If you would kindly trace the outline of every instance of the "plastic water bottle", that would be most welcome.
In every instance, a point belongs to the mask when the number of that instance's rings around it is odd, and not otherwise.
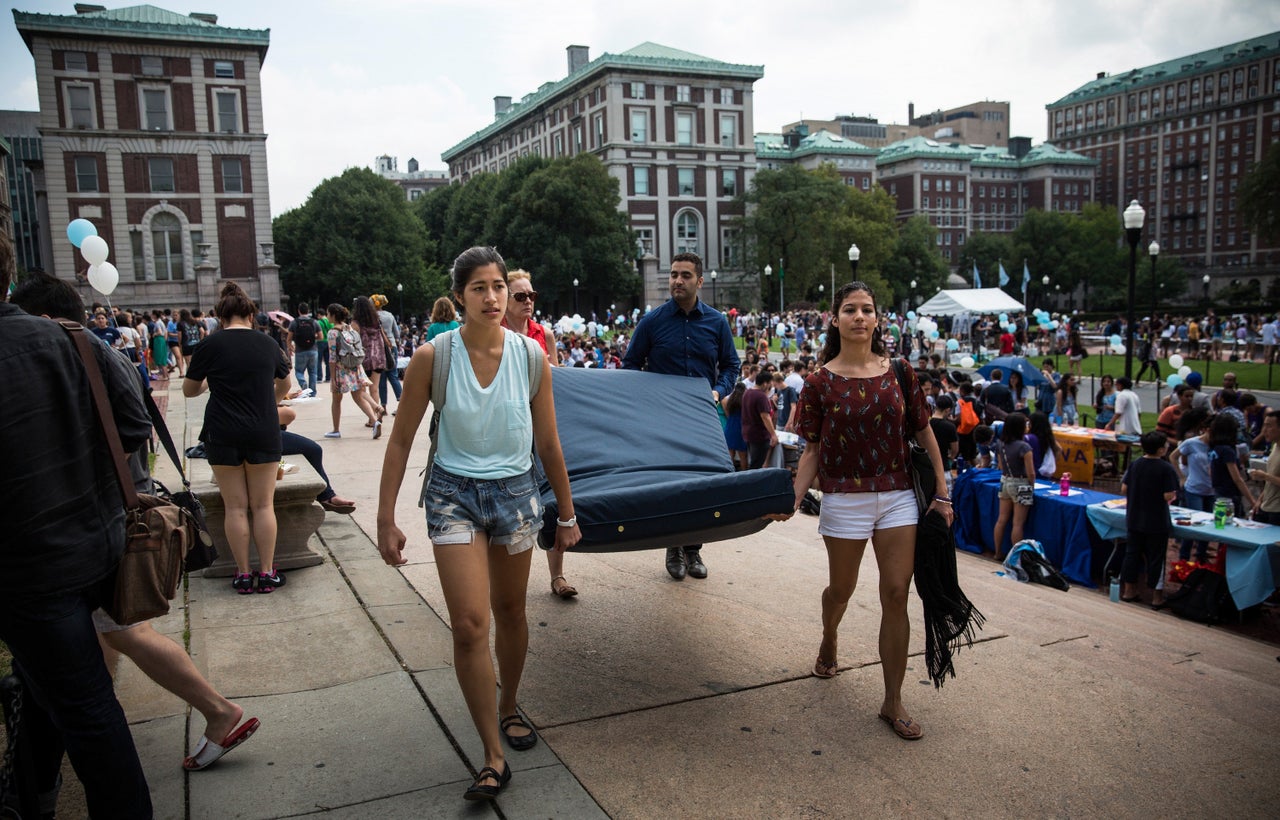
[[[955,467],[957,474],[961,474],[967,471],[968,466],[963,456],[957,456],[955,463]]]
[[[1064,472],[1061,476],[1060,481],[1059,490],[1061,497],[1066,497],[1070,495],[1071,477],[1070,472]]]
[[[1120,602],[1120,580],[1118,576],[1112,576],[1110,583],[1110,592],[1109,596],[1111,602]]]

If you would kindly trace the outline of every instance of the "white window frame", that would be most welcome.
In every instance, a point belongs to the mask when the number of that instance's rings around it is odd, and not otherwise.
[[[97,193],[101,192],[96,158],[92,156],[75,156],[73,162],[75,177],[75,190],[80,193]],[[81,182],[82,177],[88,177],[88,173],[82,170],[83,164],[87,165],[92,174],[92,187],[85,187]]]
[[[675,254],[690,252],[703,256],[701,244],[702,228],[702,222],[701,215],[693,209],[686,208],[679,211],[674,217],[673,248]],[[687,229],[687,225],[692,225],[692,233]],[[685,221],[687,216],[691,222]]]
[[[646,92],[645,83],[641,82],[632,82],[630,85],[631,98],[636,99],[646,99]]]
[[[734,105],[734,93],[732,88],[720,88],[720,105]]]
[[[69,128],[97,129],[96,113],[96,98],[93,85],[88,83],[71,82],[63,84],[63,99],[65,110],[65,120]],[[72,90],[78,91],[83,90],[88,94],[88,113],[87,122],[77,123],[74,113],[77,109],[72,108]]]
[[[674,141],[676,145],[685,146],[689,146],[693,145],[695,124],[693,113],[686,111],[676,111],[674,122],[675,128]]]
[[[64,65],[64,70],[69,71],[83,72],[88,73],[88,67],[87,52],[81,51],[67,51],[63,53]],[[79,65],[71,65],[73,56],[76,55],[76,62],[83,61],[83,66]]]
[[[244,180],[244,165],[242,157],[236,156],[225,156],[219,158],[222,181],[223,193],[245,193]],[[235,177],[238,181],[238,189],[232,189],[227,183],[228,177],[226,170],[230,163],[234,163],[237,170]]]
[[[737,115],[733,113],[722,113],[719,118],[720,124],[720,146],[728,148],[735,147],[737,143]]]
[[[601,112],[593,116],[593,130],[594,148],[598,149],[603,147],[604,135],[604,116]]]
[[[245,129],[242,119],[241,89],[229,87],[214,87],[213,92],[213,112],[216,127],[212,129],[215,133],[244,133]],[[220,108],[220,97],[225,95],[233,99],[234,128],[230,129],[223,128],[222,112]]]
[[[730,227],[721,227],[721,267],[731,270],[741,268],[741,229]]]
[[[173,110],[171,92],[169,85],[143,84],[138,84],[138,101],[141,129],[145,131],[173,131]],[[147,106],[147,96],[149,92],[162,94],[165,102],[165,123],[163,128],[150,128],[150,118]]]
[[[630,110],[630,120],[631,142],[638,144],[644,144],[648,142],[649,124],[649,109],[637,109]]]
[[[696,196],[696,169],[692,167],[677,167],[677,197],[689,197]],[[687,186],[685,181],[687,177]]]
[[[172,157],[166,157],[153,156],[147,158],[148,191],[155,193],[176,193],[176,164]],[[155,174],[156,162],[169,162],[169,167],[168,176],[171,182],[172,187],[165,189],[156,187],[156,179],[158,175],[163,179],[163,174]]]
[[[223,61],[219,60],[214,62],[213,69],[213,75],[215,78],[228,79],[235,79],[235,66],[233,61]]]
[[[647,166],[637,166],[633,167],[635,196],[648,196],[652,194],[650,168]]]
[[[186,279],[185,260],[182,239],[184,227],[182,219],[169,212],[162,212],[154,215],[147,226],[151,237],[151,267],[156,281],[181,281]],[[156,230],[155,222],[163,217],[167,217],[179,223],[177,232],[169,230]],[[157,238],[162,238],[164,247],[158,247]],[[174,248],[172,242],[176,238],[178,248]],[[175,270],[175,256],[178,262]]]
[[[676,102],[685,103],[691,102],[691,86],[687,85],[677,85],[675,98]]]
[[[737,169],[730,167],[728,168],[722,168],[721,179],[721,187],[723,191],[723,196],[730,197],[736,196],[738,192],[737,179]]]

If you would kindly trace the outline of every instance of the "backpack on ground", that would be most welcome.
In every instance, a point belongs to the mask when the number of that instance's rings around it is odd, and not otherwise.
[[[315,320],[309,316],[303,316],[295,320],[293,330],[293,338],[296,349],[304,351],[313,349],[316,343],[318,326]]]
[[[349,325],[340,331],[337,341],[337,356],[339,365],[346,369],[355,369],[363,364],[365,357],[364,347],[359,333],[351,329]]]
[[[960,399],[958,403],[959,407],[959,420],[957,424],[957,431],[961,434],[970,434],[980,423],[979,417],[975,409],[973,400],[967,399]]]
[[[1181,618],[1208,624],[1221,623],[1234,617],[1238,614],[1225,577],[1209,568],[1198,568],[1189,575],[1178,590],[1166,599],[1163,606],[1168,608]]]
[[[433,413],[429,426],[430,447],[426,464],[422,472],[423,482],[417,505],[423,507],[433,464],[438,447],[438,435],[440,422],[447,399],[447,391],[454,336],[459,333],[458,328],[438,334],[430,343],[434,349],[431,394]],[[516,333],[526,347],[530,401],[538,394],[543,374],[542,364],[546,359],[546,355],[539,344],[530,337]]]

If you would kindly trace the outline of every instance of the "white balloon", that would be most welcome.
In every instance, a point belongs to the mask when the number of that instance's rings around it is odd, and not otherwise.
[[[971,368],[975,365],[975,360],[970,356],[964,356],[960,361],[960,365],[965,368]]]
[[[1120,355],[1124,355],[1126,352],[1126,347],[1123,343],[1118,345],[1114,345],[1112,348],[1113,353]]]
[[[105,262],[109,254],[109,247],[105,239],[100,236],[94,236],[86,237],[82,242],[80,248],[82,254],[87,262],[92,266],[101,264]]]
[[[1188,374],[1192,372],[1192,368],[1186,365],[1182,365],[1177,371],[1178,375],[1185,379]]]
[[[1169,362],[1170,366],[1176,369],[1180,368],[1184,366],[1184,358],[1179,354],[1174,354],[1169,357]]]
[[[106,262],[90,266],[88,273],[88,279],[93,288],[104,295],[110,295],[117,286],[119,279],[118,269],[113,264]],[[88,244],[86,239],[84,244]]]

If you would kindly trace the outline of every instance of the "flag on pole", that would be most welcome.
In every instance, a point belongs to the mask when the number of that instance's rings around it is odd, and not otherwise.
[[[973,287],[976,289],[981,289],[982,285],[980,276],[976,261],[973,262]]]
[[[1031,277],[1027,263],[1024,260],[1024,272],[1022,280],[1022,292],[1024,296],[1024,303],[1026,300],[1026,296]]]
[[[1002,262],[998,262],[999,270],[999,285],[1003,287],[1008,285],[1010,280],[1008,275],[1003,266]]]

